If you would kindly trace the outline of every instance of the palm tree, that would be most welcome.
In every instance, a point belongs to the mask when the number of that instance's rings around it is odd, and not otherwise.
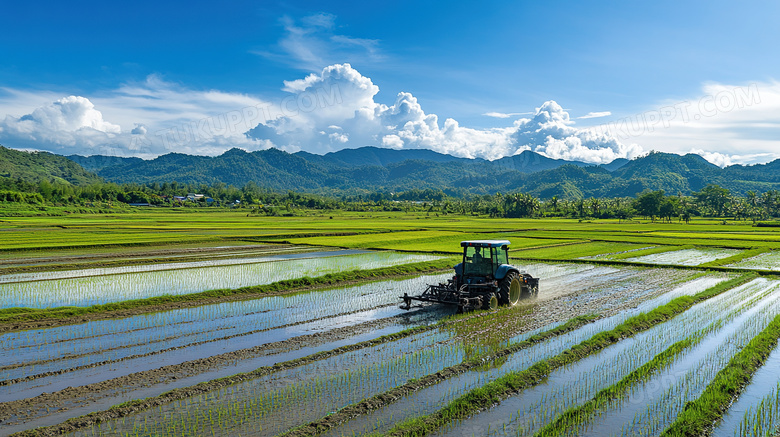
[[[589,206],[594,217],[598,217],[600,213],[601,204],[599,200],[600,199],[592,198],[589,202]]]
[[[554,211],[557,212],[558,212],[558,198],[557,196],[553,196],[550,200],[550,204]]]
[[[776,190],[771,190],[764,193],[761,197],[761,203],[765,210],[767,216],[772,217],[776,209]]]

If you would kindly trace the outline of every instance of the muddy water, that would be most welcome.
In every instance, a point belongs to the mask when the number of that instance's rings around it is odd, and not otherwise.
[[[303,382],[293,384],[276,396],[267,387],[247,385],[245,390],[236,390],[229,395],[215,394],[209,398],[191,400],[186,407],[187,414],[204,414],[209,411],[221,411],[233,408],[250,409],[257,414],[257,407],[252,405],[253,400],[282,398],[287,400],[271,410],[264,410],[262,419],[248,417],[200,431],[228,434],[255,428],[254,435],[273,434],[318,418],[347,404],[355,402],[404,382],[409,378],[422,376],[457,362],[463,356],[441,349],[433,349],[433,354],[440,358],[419,362],[408,358],[389,360],[378,368],[370,366],[355,370],[360,377],[354,373],[336,374],[320,382],[320,386],[310,386]],[[704,287],[723,279],[701,278],[697,287],[682,284],[674,288],[668,286],[670,278],[661,274],[665,270],[616,269],[581,266],[536,265],[527,267],[546,280],[541,293],[547,292],[547,300],[539,298],[539,306],[546,307],[549,313],[539,312],[542,316],[552,313],[570,315],[574,308],[580,311],[595,310],[619,311],[615,304],[619,296],[636,294],[646,299],[662,299],[665,291],[676,295],[695,292],[694,288]],[[569,338],[548,344],[528,354],[517,354],[519,360],[531,359],[528,363],[524,361],[513,363],[512,367],[530,364],[537,354],[554,354],[598,332],[590,329],[604,329],[599,322]],[[162,412],[156,411],[131,419],[135,427],[155,420]],[[446,391],[459,391],[463,385],[459,379],[439,385]],[[128,427],[112,422],[115,432],[128,431]],[[172,407],[162,413],[168,417],[184,407]],[[400,411],[395,404],[385,410]],[[547,316],[547,323],[560,319]],[[298,412],[294,417],[287,413],[292,410]],[[568,306],[568,312],[555,310]],[[421,407],[414,405],[414,411],[419,413]],[[620,320],[629,315],[621,312]],[[427,393],[438,391],[439,387],[430,391],[422,390]],[[263,427],[263,432],[256,431],[259,425]],[[605,295],[606,299],[597,299],[598,295]],[[399,416],[388,417],[391,422]],[[483,372],[474,372],[478,377]],[[589,294],[590,298],[579,296]]]
[[[775,286],[746,288],[697,305],[687,312],[663,324],[611,346],[597,354],[593,355],[552,373],[544,383],[525,391],[502,402],[496,407],[447,428],[442,433],[447,435],[476,434],[504,435],[509,434],[532,435],[565,410],[592,398],[599,390],[616,382],[674,343],[681,340],[694,331],[704,329],[719,317],[727,321],[725,326],[699,345],[687,355],[700,365],[698,357],[715,351],[734,333],[746,328],[752,316],[767,308],[776,306],[780,295]],[[587,431],[582,429],[572,431],[578,435],[613,435],[616,430],[620,430],[626,417],[633,417],[626,409],[615,416],[601,414]],[[733,307],[749,296],[760,296],[763,300],[751,308],[733,311]],[[628,407],[646,405],[640,400],[647,399],[643,393],[633,393]],[[672,371],[679,373],[683,367],[692,368],[689,363]],[[646,385],[650,388],[660,386],[656,383]],[[750,332],[763,328],[757,325]]]
[[[130,273],[137,273],[205,267],[212,267],[247,264],[251,264],[299,259],[306,259],[336,256],[365,254],[372,252],[363,250],[348,250],[316,251],[310,250],[293,253],[280,253],[274,254],[264,253],[259,256],[241,256],[237,253],[228,253],[210,257],[216,259],[182,262],[157,263],[145,265],[136,265],[113,267],[69,270],[0,275],[0,283],[9,283],[37,281],[111,275]]]
[[[40,377],[0,387],[0,397],[9,400],[25,398],[71,386],[99,382],[140,371],[153,369],[296,337],[395,316],[405,312],[397,307],[403,292],[412,293],[424,288],[425,284],[445,280],[449,275],[434,275],[399,281],[386,281],[353,287],[264,298],[175,311],[120,320],[106,320],[77,325],[7,334],[0,337],[3,348],[0,357],[0,373],[5,381],[40,375]],[[59,371],[53,375],[45,374],[52,371]]]
[[[728,267],[747,269],[756,269],[767,270],[780,271],[780,251],[772,251],[772,252],[760,254],[754,257],[748,258],[734,264],[728,265]]]
[[[739,254],[739,250],[715,248],[701,248],[699,249],[687,249],[641,256],[627,259],[627,261],[655,264],[664,264],[693,266]]]
[[[355,253],[351,252],[341,255],[341,251],[320,252],[312,258],[300,259],[286,259],[299,256],[304,257],[311,254],[297,254],[274,258],[260,258],[259,262],[230,265],[203,266],[170,270],[170,265],[166,266],[167,270],[109,274],[94,276],[95,272],[82,271],[52,272],[54,276],[67,274],[87,277],[71,277],[63,279],[33,280],[29,278],[45,278],[48,273],[25,274],[26,282],[9,282],[0,284],[0,308],[20,307],[41,308],[64,306],[84,306],[166,295],[179,295],[217,289],[232,289],[309,276],[315,276],[359,269],[369,269],[432,260],[438,257],[424,255],[402,254],[390,252]],[[138,267],[121,267],[116,269],[133,269]],[[221,261],[207,261],[206,263],[217,263]],[[222,260],[227,263],[236,260]]]
[[[706,282],[722,280],[724,276],[699,278],[694,286],[685,282],[671,288],[672,283],[694,273],[659,269],[620,269],[575,265],[532,264],[524,267],[533,274],[543,278],[537,312],[532,315],[530,323],[523,327],[524,332],[558,323],[575,315],[594,312],[628,314],[620,311],[648,302],[672,299],[671,295],[690,294],[708,286]],[[212,322],[226,330],[236,326],[242,315],[251,319],[249,326],[259,325],[266,315],[286,313],[284,317],[270,318],[267,325],[272,328],[280,323],[299,323],[307,328],[305,332],[311,334],[321,332],[326,335],[332,327],[317,327],[319,313],[332,315],[335,325],[349,327],[351,314],[346,314],[344,309],[351,308],[377,313],[365,316],[364,320],[370,320],[385,310],[390,311],[393,307],[381,308],[382,301],[369,291],[332,294],[324,299],[291,301],[280,300],[278,304],[253,307],[224,307],[201,313],[178,310],[176,317],[162,318],[158,315],[148,320],[136,319],[135,323],[126,323],[119,329],[110,325],[94,325],[80,335],[70,335],[68,331],[42,330],[33,334],[7,338],[7,342],[32,349],[45,348],[48,341],[45,332],[51,332],[49,339],[63,345],[83,343],[78,350],[86,354],[103,349],[112,344],[120,348],[140,342],[120,342],[123,332],[131,333],[133,329],[150,329],[138,338],[145,338],[150,333],[169,325],[173,326],[173,334],[188,332],[201,321],[226,319],[226,323]],[[364,375],[363,380],[367,381],[365,393],[342,379],[349,376],[337,371],[343,365],[339,362],[325,371],[313,371],[309,374],[321,376],[319,384],[323,384],[324,373],[330,376],[332,381],[342,381],[342,385],[331,386],[336,392],[324,391],[322,396],[315,399],[328,399],[332,401],[311,403],[304,396],[294,411],[306,411],[306,416],[275,415],[274,423],[282,424],[271,428],[280,430],[318,418],[346,402],[353,402],[387,387],[405,382],[408,378],[436,371],[431,363],[440,366],[450,362],[457,363],[462,357],[461,352],[445,343],[435,347],[421,343],[419,348],[401,348],[407,340],[396,342],[402,351],[397,354],[371,351],[361,359],[349,362],[341,369]],[[242,369],[251,370],[251,365],[267,365],[278,359],[298,356],[301,344],[297,349],[278,351],[276,357],[267,353],[249,357],[243,356],[233,364],[238,367],[203,368],[185,381],[165,379],[163,383],[149,387],[133,388],[124,394],[115,389],[116,394],[88,402],[86,407],[76,405],[71,411],[30,422],[29,427],[57,423],[69,417],[104,408],[110,404],[152,395],[178,387],[193,385],[207,375],[211,377],[226,376]],[[230,401],[230,405],[239,405],[280,388],[280,382],[288,391],[295,387],[311,387],[312,381],[300,373],[271,382],[246,385],[245,389],[234,391],[225,396],[217,395],[214,405]],[[360,338],[366,339],[419,323],[430,323],[435,317],[374,326],[373,331],[354,333],[353,342]],[[188,412],[208,411],[208,405],[201,407],[198,399],[191,399],[186,402]],[[402,286],[390,285],[385,292],[394,299],[403,294]],[[265,419],[249,421],[243,425],[251,428],[260,425],[267,429]],[[131,429],[139,424],[141,419],[129,417],[123,420]],[[104,345],[90,350],[88,338],[99,339]],[[431,353],[448,359],[428,359],[423,363],[424,353]],[[144,420],[159,421],[159,413],[149,412]],[[163,331],[156,336],[165,344],[165,336],[172,333]],[[427,278],[421,282],[438,282],[449,275],[439,278]],[[343,344],[344,339],[335,339],[330,343],[331,347]],[[297,324],[278,331],[302,329]],[[204,335],[217,335],[215,330],[205,329]],[[326,342],[306,350],[328,350],[321,348]],[[230,434],[235,430],[229,426],[220,432]],[[413,293],[422,290],[418,285],[410,285]],[[418,361],[411,361],[411,352],[417,352]],[[37,390],[53,391],[45,386]],[[172,407],[173,415],[181,407]],[[225,340],[223,344],[230,346],[232,341]],[[291,340],[299,337],[293,331]],[[347,325],[338,324],[338,317]],[[399,362],[396,357],[408,357]],[[307,318],[306,312],[316,314]],[[381,385],[386,379],[390,385]],[[391,377],[388,369],[394,369]],[[363,317],[354,313],[356,318]],[[387,316],[392,320],[396,316]]]
[[[118,362],[0,387],[0,398],[7,400],[30,397],[40,393],[112,378],[146,369],[156,369],[161,366],[238,350],[237,358],[216,366],[207,362],[196,367],[186,366],[176,379],[170,379],[171,370],[149,373],[145,380],[135,377],[133,387],[103,389],[104,396],[94,392],[85,393],[87,407],[83,399],[59,400],[57,404],[70,409],[64,412],[52,407],[52,414],[33,414],[24,425],[17,424],[19,418],[13,418],[0,429],[19,430],[28,427],[56,424],[68,418],[130,400],[158,395],[175,387],[183,387],[292,359],[396,332],[409,327],[432,323],[453,312],[452,308],[436,307],[411,313],[398,309],[399,296],[406,292],[419,292],[426,284],[445,280],[449,275],[431,275],[408,280],[379,282],[360,286],[216,305],[218,309],[205,313],[212,316],[219,315],[224,319],[241,319],[240,314],[248,314],[256,323],[244,324],[249,328],[263,326],[262,317],[271,321],[265,325],[285,327],[199,346],[191,346],[156,355]],[[53,337],[62,341],[74,327],[62,327],[38,332],[26,337],[19,334],[13,341],[25,344],[35,350],[46,343],[46,331],[58,331]],[[185,322],[195,320],[203,314],[179,310],[167,320],[177,320],[181,330],[190,330],[193,325]],[[256,353],[241,352],[256,348],[264,342],[282,342],[289,345]],[[109,337],[122,338],[121,333],[109,325],[101,329],[86,329],[86,338],[94,337],[93,332],[109,332]],[[406,340],[415,348],[427,341],[412,338]],[[155,322],[161,330],[168,328],[165,317]],[[370,360],[361,355],[352,365],[363,365]],[[295,341],[304,337],[312,337],[311,343]],[[396,353],[390,349],[390,355],[377,355],[389,360]],[[444,338],[430,337],[431,342],[438,343]],[[133,323],[124,323],[125,328],[138,326]],[[330,334],[335,331],[344,332],[336,337]],[[240,321],[232,320],[227,325],[236,325]],[[392,302],[378,307],[376,302]],[[112,320],[97,323],[111,325]],[[262,313],[261,308],[272,309]]]
[[[421,390],[401,400],[369,414],[355,419],[342,426],[333,429],[326,435],[337,436],[359,434],[375,431],[385,432],[394,424],[407,418],[435,412],[451,401],[467,391],[485,384],[511,371],[521,370],[540,360],[549,358],[591,337],[599,332],[610,329],[640,311],[646,311],[664,303],[681,294],[696,293],[724,279],[722,276],[700,278],[689,283],[681,284],[666,293],[644,302],[640,307],[633,310],[625,310],[579,329],[514,354],[497,368],[466,373],[436,386]],[[607,275],[603,277],[606,282],[615,279]],[[618,287],[631,295],[633,290],[627,290],[623,287]],[[632,282],[639,282],[636,277]],[[464,432],[471,434],[467,428]],[[619,280],[612,283],[618,285]]]
[[[41,403],[48,412],[41,411],[23,416],[10,415],[0,427],[0,434],[16,432],[36,427],[53,425],[95,411],[106,410],[112,406],[132,400],[156,396],[174,389],[191,387],[196,384],[245,372],[250,372],[262,367],[307,356],[317,352],[328,351],[397,332],[405,327],[431,323],[443,316],[435,310],[391,318],[378,329],[376,323],[363,330],[358,324],[350,335],[340,338],[327,332],[323,333],[328,339],[321,343],[291,340],[296,347],[269,350],[267,354],[241,354],[238,358],[227,360],[223,366],[207,365],[195,370],[190,366],[182,368],[165,368],[151,372],[132,374],[130,380],[118,385],[106,382],[68,396],[48,397],[46,401]],[[264,383],[273,388],[279,388],[295,382],[307,381],[373,363],[380,363],[401,354],[406,354],[444,342],[450,338],[450,334],[428,331],[408,338],[405,343],[386,343],[324,358],[303,366],[280,371],[255,379],[253,383]]]

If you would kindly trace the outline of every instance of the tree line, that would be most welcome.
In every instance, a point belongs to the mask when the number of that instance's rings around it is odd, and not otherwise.
[[[118,184],[105,182],[77,185],[42,180],[36,184],[19,179],[0,178],[0,202],[84,206],[114,204],[144,204],[173,207],[234,207],[253,208],[255,213],[278,214],[302,208],[320,210],[379,211],[408,211],[442,214],[468,214],[510,218],[555,217],[612,219],[627,220],[640,216],[653,221],[688,221],[697,216],[732,218],[738,220],[764,220],[780,215],[780,192],[772,190],[761,193],[748,191],[745,196],[734,196],[728,189],[712,184],[688,195],[666,193],[662,190],[641,192],[634,197],[611,198],[563,199],[556,196],[543,200],[526,193],[497,193],[493,195],[466,195],[431,189],[413,189],[400,192],[380,191],[337,196],[292,192],[274,192],[250,182],[240,188],[219,182],[208,184],[153,183],[145,184]],[[205,196],[196,201],[175,199],[190,194],[201,194]],[[205,197],[214,200],[207,203]]]

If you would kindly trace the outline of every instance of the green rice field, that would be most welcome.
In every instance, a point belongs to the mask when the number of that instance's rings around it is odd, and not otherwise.
[[[52,217],[0,217],[0,365],[0,436],[290,436],[422,435],[531,436],[774,436],[780,434],[780,229],[753,227],[751,223],[700,219],[682,223],[515,219],[395,212],[305,212],[293,217],[266,217],[235,210],[205,211],[149,210],[130,213]],[[447,282],[461,253],[461,240],[510,239],[510,262],[539,279],[539,297],[522,299],[516,305],[457,314],[456,308],[431,303],[401,310],[401,295],[421,293],[427,285]]]

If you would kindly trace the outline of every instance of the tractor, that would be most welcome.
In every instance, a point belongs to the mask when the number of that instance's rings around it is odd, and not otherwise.
[[[521,298],[529,298],[538,296],[538,279],[510,264],[508,252],[510,241],[504,240],[476,240],[474,241],[462,241],[463,255],[462,262],[454,266],[455,276],[444,283],[429,285],[423,293],[417,296],[409,296],[407,292],[401,297],[404,303],[400,308],[409,310],[413,301],[432,302],[458,306],[458,313],[475,309],[494,309],[501,305],[516,305]]]

